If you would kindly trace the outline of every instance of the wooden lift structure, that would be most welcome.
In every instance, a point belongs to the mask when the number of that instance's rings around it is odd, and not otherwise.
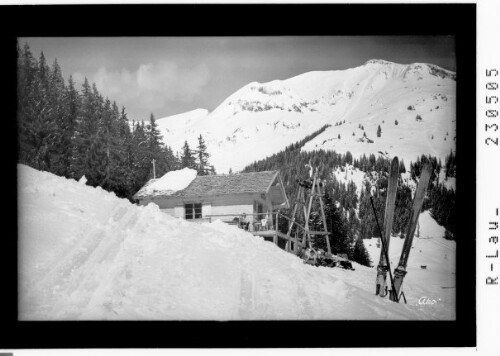
[[[323,184],[318,176],[318,170],[311,167],[312,173],[310,178],[303,181],[299,181],[299,187],[296,200],[294,204],[292,216],[288,217],[277,211],[265,214],[270,217],[270,225],[263,229],[248,231],[255,236],[260,236],[266,238],[272,238],[273,243],[278,244],[278,239],[282,239],[286,241],[285,246],[285,251],[298,254],[304,249],[312,246],[312,236],[324,236],[326,241],[328,255],[331,255],[331,249],[330,242],[328,237],[331,233],[327,229],[326,219],[323,200],[324,194],[322,190]],[[309,219],[311,215],[314,199],[319,201],[321,221],[323,226],[322,230],[311,230],[309,223]],[[288,221],[288,230],[286,234],[279,231],[278,227],[280,219],[284,219]],[[236,217],[233,213],[223,215],[209,215],[210,222],[212,217]],[[298,222],[303,214],[304,220],[304,226]],[[247,214],[259,217],[264,214]],[[227,222],[231,224],[234,222]]]
[[[327,253],[331,256],[331,248],[329,238],[330,233],[328,232],[325,215],[323,198],[324,194],[322,190],[323,185],[321,181],[318,177],[318,170],[311,167],[312,171],[312,178],[303,181],[299,181],[299,187],[296,199],[294,205],[291,220],[289,220],[289,226],[287,234],[287,242],[285,248],[286,251],[298,254],[302,248],[311,247],[312,236],[321,235],[325,237],[327,248]],[[319,202],[323,230],[311,230],[309,224],[309,220],[313,203],[316,198]],[[300,219],[301,214],[303,214],[304,220],[304,226],[297,223],[297,219]],[[295,235],[295,239],[291,236],[294,226],[296,226]],[[302,239],[299,243],[300,235],[302,235]]]

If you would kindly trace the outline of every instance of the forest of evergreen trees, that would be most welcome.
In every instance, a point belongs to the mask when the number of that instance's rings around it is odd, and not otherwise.
[[[49,67],[42,52],[37,60],[31,52],[30,47],[26,44],[18,50],[17,122],[18,126],[18,162],[68,178],[79,179],[84,175],[89,185],[114,192],[117,196],[130,199],[149,179],[153,178],[153,159],[157,178],[169,171],[186,167],[198,170],[198,174],[212,174],[216,172],[208,161],[209,155],[203,137],[199,136],[197,149],[191,149],[186,142],[181,154],[176,156],[170,147],[164,144],[152,113],[148,122],[138,121],[131,124],[124,108],[119,109],[116,103],[100,94],[95,84],[90,84],[86,77],[81,90],[77,89],[71,75],[66,83],[56,59]]]
[[[428,189],[427,198],[424,202],[423,211],[429,209],[432,216],[438,223],[446,228],[445,239],[456,240],[455,218],[456,210],[455,206],[456,202],[456,190],[447,188],[444,181],[440,181],[437,172],[440,172],[442,168],[442,162],[434,157],[422,155],[418,158],[414,164],[411,164],[411,172],[412,178],[420,175],[421,166],[426,162],[430,162],[433,168],[433,172],[431,176],[431,182]],[[456,177],[456,155],[451,151],[445,158],[445,180],[451,177]]]
[[[326,212],[336,223],[328,228],[335,228],[337,241],[331,240],[331,244],[337,244],[340,252],[345,253],[359,263],[370,265],[365,257],[364,247],[357,240],[379,236],[370,199],[373,198],[379,223],[383,225],[390,160],[381,155],[377,157],[373,154],[354,158],[350,152],[340,154],[333,151],[318,150],[306,152],[300,151],[302,147],[321,132],[318,131],[308,136],[308,140],[303,140],[287,147],[278,153],[245,167],[242,172],[280,170],[287,195],[292,207],[298,187],[297,181],[308,176],[307,163],[319,169],[319,176],[326,181],[325,192]],[[436,173],[441,170],[442,164],[436,157],[421,155],[414,163],[410,162],[410,176],[415,180],[420,174],[421,166],[426,162],[430,162],[434,170],[423,209],[429,209],[436,221],[447,229],[445,238],[455,239],[455,190],[447,189]],[[404,238],[411,211],[412,197],[411,188],[400,180],[398,186],[392,233]],[[367,181],[358,198],[355,185],[352,181],[347,184],[338,181],[332,171],[338,167],[342,167],[349,163],[364,172],[378,172],[378,178],[372,183]],[[446,168],[447,176],[455,176],[455,156],[451,153],[446,159]],[[405,162],[401,159],[399,173],[406,173]],[[313,216],[310,223],[318,223],[319,218]],[[323,246],[323,242],[317,241],[318,246]],[[289,208],[284,214],[292,214]],[[354,209],[359,209],[357,217]],[[353,255],[356,248],[356,257]]]

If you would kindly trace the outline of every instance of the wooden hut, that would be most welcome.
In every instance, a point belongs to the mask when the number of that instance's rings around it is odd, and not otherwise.
[[[289,204],[279,171],[266,171],[260,172],[245,173],[228,175],[216,175],[198,176],[183,190],[161,194],[151,194],[147,187],[156,180],[151,180],[133,196],[142,205],[146,205],[152,202],[158,205],[162,211],[172,216],[197,221],[204,221],[218,219],[227,222],[233,222],[243,213],[247,214],[247,218],[253,227],[259,224],[260,220],[264,218],[273,226],[273,211],[280,208],[288,208]]]

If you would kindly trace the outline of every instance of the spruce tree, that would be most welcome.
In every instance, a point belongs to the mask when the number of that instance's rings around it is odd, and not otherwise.
[[[404,161],[402,158],[399,163],[399,173],[406,173],[406,168],[404,162]]]
[[[381,129],[380,124],[377,129],[377,137],[381,137],[381,131],[382,133]]]
[[[208,161],[208,159],[210,156],[208,152],[207,151],[207,147],[203,138],[201,134],[198,138],[198,145],[196,153],[198,160],[198,175],[208,175],[210,168]]]
[[[77,151],[76,152],[77,147],[76,143],[77,129],[80,117],[80,110],[81,104],[80,95],[76,89],[72,76],[70,76],[68,82],[64,95],[66,111],[66,118],[63,127],[63,141],[61,147],[64,151],[61,158],[61,165],[65,171],[63,174],[69,178],[75,178],[75,162]]]
[[[147,143],[146,129],[143,121],[136,123],[131,136],[130,161],[133,173],[132,183],[133,191],[136,192],[152,177],[151,170],[151,166],[149,149]]]
[[[120,116],[116,103],[111,104],[110,100],[106,97],[104,104],[100,125],[100,131],[104,147],[103,148],[105,153],[103,165],[103,178],[99,185],[108,190],[116,191],[120,190],[124,183],[122,180],[124,177],[121,168],[124,164],[125,159],[125,153],[122,149],[122,143],[120,135]]]
[[[182,150],[181,159],[181,166],[182,168],[186,168],[197,169],[196,164],[195,157],[188,144],[186,140]]]
[[[362,239],[358,238],[355,243],[354,248],[352,255],[352,260],[362,265],[370,267],[372,262],[369,254],[365,247]]]
[[[152,112],[150,115],[150,119],[149,124],[147,128],[148,145],[151,151],[153,156],[157,157],[161,149],[163,144],[162,141],[162,136],[158,128],[155,117],[154,116]]]
[[[36,79],[36,75],[38,64],[31,52],[27,43],[25,43],[22,50],[19,49],[17,77],[17,116],[18,126],[19,154],[18,158],[19,162],[35,167],[34,160],[34,135],[33,131],[34,117],[34,95]]]
[[[70,161],[72,150],[72,138],[74,131],[74,126],[71,121],[73,117],[70,117],[69,92],[66,88],[61,69],[58,64],[56,59],[53,64],[49,74],[49,86],[48,88],[49,104],[53,109],[54,120],[56,124],[56,130],[54,133],[55,138],[53,148],[53,172],[59,175],[70,177]]]
[[[29,111],[30,121],[28,136],[32,145],[32,155],[29,162],[36,168],[42,170],[50,171],[53,161],[53,155],[54,145],[57,138],[57,123],[55,119],[55,113],[56,109],[50,104],[49,79],[49,75],[50,69],[46,63],[45,58],[42,51],[39,60],[31,97],[32,103],[29,103],[30,113]]]
[[[149,159],[152,168],[152,161],[155,160],[156,177],[160,177],[167,172],[167,163],[164,156],[164,145],[162,141],[162,136],[158,128],[154,115],[151,112],[150,117],[149,125],[147,125],[147,139],[149,150]],[[153,177],[153,172],[151,168],[151,177]]]

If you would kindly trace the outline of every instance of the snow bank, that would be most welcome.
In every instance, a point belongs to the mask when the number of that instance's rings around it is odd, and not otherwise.
[[[171,171],[167,173],[160,178],[154,181],[143,188],[137,195],[170,195],[178,191],[185,189],[196,177],[198,171],[188,168],[184,168],[176,171]]]
[[[443,239],[445,229],[432,218],[428,210],[420,214],[418,227],[413,242],[408,262],[407,272],[402,289],[410,305],[429,307],[428,305],[421,305],[423,296],[436,301],[431,310],[426,310],[433,313],[441,319],[454,320],[456,316],[456,291],[455,287],[456,279],[456,242]],[[402,250],[404,239],[393,235],[389,247],[389,254],[392,270],[396,269]],[[365,246],[369,252],[374,266],[378,264],[381,248],[377,246],[377,238],[363,240]]]
[[[350,271],[305,265],[300,259],[251,234],[220,222],[197,224],[163,214],[156,205],[136,206],[110,193],[18,164],[19,237],[19,320],[242,320],[265,319],[438,319],[443,317],[440,307],[396,304],[373,294],[376,270],[353,264],[357,271]]]

